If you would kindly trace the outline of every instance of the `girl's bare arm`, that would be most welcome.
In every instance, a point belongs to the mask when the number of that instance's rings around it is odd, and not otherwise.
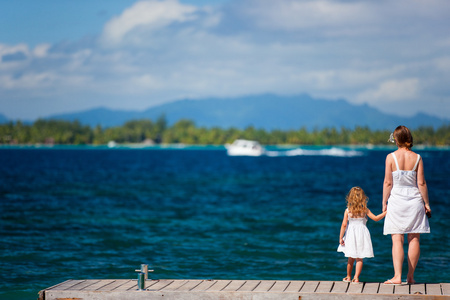
[[[348,212],[346,209],[345,211],[342,224],[341,227],[340,233],[339,242],[341,245],[344,245],[343,237],[345,233],[347,227],[348,219]]]
[[[367,216],[371,219],[377,222],[378,221],[384,218],[387,213],[387,211],[385,211],[382,213],[378,215],[374,215],[368,208],[367,212]]]

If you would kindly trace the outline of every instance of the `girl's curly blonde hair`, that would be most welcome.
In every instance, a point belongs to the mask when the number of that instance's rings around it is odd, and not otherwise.
[[[361,188],[357,186],[352,188],[351,188],[349,192],[346,197],[347,206],[349,213],[350,213],[355,216],[363,216],[366,214],[367,210],[367,203],[369,198],[367,197],[362,188]]]

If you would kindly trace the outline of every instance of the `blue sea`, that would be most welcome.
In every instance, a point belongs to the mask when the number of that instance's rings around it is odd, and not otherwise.
[[[42,147],[0,147],[0,299],[36,299],[38,291],[69,279],[137,279],[135,271],[144,263],[155,271],[149,275],[154,279],[248,279],[301,280],[341,280],[346,274],[346,258],[337,251],[340,227],[345,208],[345,195],[352,186],[361,186],[370,198],[368,206],[376,214],[381,212],[382,189],[385,157],[393,148],[308,147],[299,149],[270,148],[268,155],[257,157],[228,157],[224,147],[153,147],[140,149],[95,147]],[[420,282],[450,282],[450,244],[447,224],[450,219],[449,185],[450,153],[448,149],[425,149],[415,149],[423,157],[433,215],[430,220],[431,234],[421,235],[421,257],[416,272],[416,280]],[[393,275],[390,237],[382,234],[383,221],[368,220],[368,227],[372,235],[375,257],[365,261],[360,280],[381,282]],[[405,260],[404,281],[406,277],[407,264]]]

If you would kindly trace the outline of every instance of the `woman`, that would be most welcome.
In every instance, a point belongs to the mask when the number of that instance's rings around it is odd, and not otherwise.
[[[411,133],[407,127],[399,125],[391,136],[390,141],[395,142],[398,148],[395,152],[389,154],[386,159],[384,186],[383,187],[383,211],[387,211],[384,227],[384,235],[391,234],[392,240],[392,253],[395,276],[383,283],[396,285],[401,284],[402,268],[404,257],[404,252],[403,248],[404,240],[404,234],[407,234],[408,242],[408,267],[407,282],[411,284],[415,283],[414,278],[414,272],[418,262],[420,254],[420,234],[430,232],[427,216],[431,216],[427,187],[424,175],[424,169],[423,162],[420,156],[412,151],[413,141]]]

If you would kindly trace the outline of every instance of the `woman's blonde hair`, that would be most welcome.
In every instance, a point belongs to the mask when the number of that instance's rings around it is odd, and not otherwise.
[[[366,214],[367,210],[367,204],[368,198],[361,187],[356,186],[356,187],[351,188],[349,192],[346,197],[348,211],[353,215],[358,216],[362,216]]]

